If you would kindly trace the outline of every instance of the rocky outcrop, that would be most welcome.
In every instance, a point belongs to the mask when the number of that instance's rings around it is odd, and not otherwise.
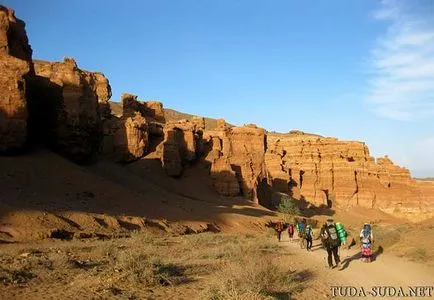
[[[236,195],[241,194],[250,199],[258,202],[257,190],[259,184],[266,176],[264,156],[266,147],[265,138],[265,130],[252,125],[241,127],[236,127],[226,128],[226,122],[219,121],[218,130],[205,132],[204,136],[208,141],[208,152],[205,158],[211,165],[211,176],[213,180],[213,185],[221,195]],[[238,184],[235,183],[234,178],[237,179]]]
[[[228,157],[221,157],[213,161],[210,172],[210,176],[213,182],[213,186],[215,190],[221,195],[226,196],[236,196],[240,195],[240,186],[238,181],[236,172],[232,170]]]
[[[202,129],[203,123],[201,119],[196,119],[192,121],[186,120],[165,123],[163,131],[164,133],[164,140],[160,145],[161,160],[163,167],[170,176],[178,176],[182,174],[183,164],[188,164],[196,160],[201,155],[202,139]]]
[[[138,101],[136,95],[124,93],[121,100],[121,106],[113,103],[109,103],[109,107],[115,108],[115,113],[104,121],[104,127],[103,154],[115,161],[125,163],[131,162],[145,156],[151,145],[151,137],[159,139],[164,137],[164,111],[161,103],[153,101],[146,102]],[[166,150],[160,153],[167,153],[168,157],[173,157],[172,152],[178,152],[167,149],[174,149],[168,145]],[[168,162],[170,159],[166,157],[166,167],[173,164]],[[173,144],[170,140],[167,144]]]
[[[165,123],[165,118],[164,113],[163,106],[161,102],[153,101],[146,101],[148,102],[139,101],[137,96],[132,94],[124,93],[122,97],[123,114],[127,116],[127,115],[134,114],[136,111],[141,113],[142,116],[145,117],[148,122],[154,122]]]
[[[180,133],[178,129],[166,129],[165,127],[164,134],[165,138],[163,142],[160,147],[161,159],[162,166],[168,175],[171,176],[176,177],[181,175],[183,166],[182,165],[182,160],[180,152],[181,152],[180,147],[180,143],[178,142]]]
[[[111,92],[108,80],[100,73],[95,73],[84,71],[78,68],[76,62],[71,58],[65,58],[63,62],[34,61],[35,74],[29,82],[31,91],[28,101],[31,117],[29,121],[34,139],[43,140],[55,149],[76,161],[83,161],[95,155],[99,150],[102,137],[102,131],[101,114],[107,115],[106,111],[100,112],[101,106],[107,107]]]
[[[328,138],[297,132],[287,134],[267,134],[268,149],[265,157],[270,183],[273,189],[290,194],[296,199],[303,200],[314,205],[332,208],[353,206],[358,205],[370,208],[378,208],[384,211],[397,215],[401,213],[407,216],[424,215],[423,201],[419,190],[407,169],[397,166],[387,157],[375,159],[370,156],[368,147],[363,142],[350,142],[340,141],[334,138]]]
[[[102,153],[110,159],[117,162],[125,163],[133,161],[138,159],[145,155],[146,149],[148,145],[148,124],[143,116],[138,111],[133,116],[123,117],[125,116],[117,117],[113,116],[104,120],[104,131]]]
[[[26,102],[27,89],[25,80],[32,68],[31,61],[32,51],[28,41],[25,29],[25,23],[15,17],[14,11],[5,7],[0,5],[0,108],[0,152],[7,152],[14,151],[23,147],[27,138],[27,118],[28,114]]]

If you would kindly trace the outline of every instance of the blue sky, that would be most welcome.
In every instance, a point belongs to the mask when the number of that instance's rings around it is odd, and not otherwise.
[[[122,92],[136,93],[141,100],[158,99],[167,107],[194,114],[212,117],[222,117],[234,124],[255,123],[269,130],[285,132],[296,129],[344,139],[365,141],[374,157],[387,155],[398,164],[408,167],[414,176],[434,176],[434,37],[434,0],[335,0],[331,1],[315,0],[306,1],[206,0],[111,1],[5,0],[4,4],[15,8],[17,17],[25,20],[34,58],[49,60],[62,60],[65,55],[75,57],[80,68],[102,72],[109,78],[113,92],[112,100],[118,101]]]

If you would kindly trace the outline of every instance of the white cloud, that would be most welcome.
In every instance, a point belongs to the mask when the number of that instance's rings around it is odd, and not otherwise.
[[[389,22],[387,33],[378,39],[371,55],[371,64],[373,71],[373,76],[369,82],[370,88],[367,100],[373,107],[375,112],[383,116],[395,119],[404,120],[424,119],[434,117],[434,17],[430,14],[424,14],[422,9],[417,12],[411,9],[412,4],[416,5],[413,0],[386,0],[381,2],[380,7],[373,15],[376,20]]]

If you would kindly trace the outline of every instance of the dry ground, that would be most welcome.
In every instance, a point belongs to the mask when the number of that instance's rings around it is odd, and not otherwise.
[[[131,233],[131,237],[106,240],[89,239],[68,241],[48,240],[37,243],[1,244],[0,265],[0,299],[7,299],[284,299],[331,299],[330,287],[339,285],[363,287],[367,290],[376,285],[385,285],[397,287],[412,285],[434,285],[434,268],[430,257],[397,257],[387,245],[381,252],[376,247],[377,259],[369,265],[359,261],[359,249],[357,245],[350,249],[340,249],[342,263],[339,268],[331,270],[326,267],[325,252],[316,240],[312,252],[301,249],[297,241],[291,243],[285,234],[279,244],[272,231],[255,234],[241,234],[205,233],[189,235],[152,234],[143,231]]]
[[[133,233],[132,238],[121,238],[108,241],[90,240],[66,242],[52,241],[29,244],[9,244],[1,246],[0,263],[0,299],[277,299],[290,299],[290,295],[301,289],[302,285],[294,279],[298,276],[305,276],[291,267],[290,261],[291,253],[282,245],[277,244],[270,234],[262,234],[258,235],[244,234],[233,235],[208,233],[179,236],[157,235],[143,232]]]

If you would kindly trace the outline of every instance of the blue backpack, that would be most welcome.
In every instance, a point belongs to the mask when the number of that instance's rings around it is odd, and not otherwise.
[[[370,244],[371,242],[371,226],[369,224],[365,224],[363,228],[362,237],[361,243],[362,242],[364,244]]]
[[[299,223],[298,224],[298,231],[300,232],[304,232],[304,230],[305,224],[301,222]]]

